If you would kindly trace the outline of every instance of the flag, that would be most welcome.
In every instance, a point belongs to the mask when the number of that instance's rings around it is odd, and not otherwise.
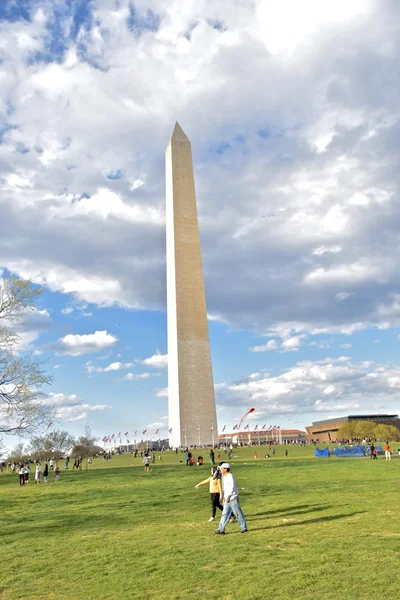
[[[130,442],[129,438],[128,440],[127,438],[127,444],[131,443]]]
[[[247,424],[244,428],[244,430],[248,430],[249,429],[249,425]]]
[[[115,438],[115,434],[112,434],[111,439],[114,439]]]
[[[157,429],[157,432],[156,430],[155,434],[156,436],[159,432],[159,429]]]
[[[134,433],[135,438],[136,437],[138,432],[136,430]]]
[[[233,428],[234,432],[235,431],[238,429],[238,425],[235,425]]]
[[[129,432],[127,430],[127,433],[126,431],[124,435],[127,436],[128,436]]]
[[[265,430],[266,429],[266,425],[265,423],[262,427],[262,430]]]
[[[119,432],[118,435],[118,437],[121,437],[121,432]]]
[[[225,424],[222,430],[222,434],[225,430],[226,428],[226,426]]]
[[[51,422],[49,422],[48,426],[46,430],[46,431],[51,427],[53,423]]]
[[[172,432],[172,428],[169,429],[169,434],[173,433]]]
[[[142,433],[144,436],[147,432],[147,429],[145,431],[144,429]]]
[[[258,425],[255,425],[254,430],[255,431],[257,431],[258,427]]]

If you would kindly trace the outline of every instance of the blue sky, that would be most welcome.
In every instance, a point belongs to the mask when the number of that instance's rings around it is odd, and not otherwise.
[[[0,268],[4,277],[15,273],[45,287],[38,309],[30,318],[20,342],[20,352],[30,351],[45,359],[54,379],[45,400],[57,405],[59,424],[78,436],[87,423],[99,437],[121,431],[167,431],[164,153],[176,119],[192,142],[219,427],[232,427],[250,406],[256,407],[253,423],[301,428],[315,420],[352,413],[400,411],[400,316],[398,95],[399,9],[397,3],[371,0],[344,2],[245,0],[152,1],[5,0],[0,6],[0,211],[3,228],[0,243]]]

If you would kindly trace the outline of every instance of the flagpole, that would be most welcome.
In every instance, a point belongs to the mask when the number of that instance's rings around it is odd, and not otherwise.
[[[200,425],[198,425],[198,429],[199,443],[199,448],[201,445],[201,436],[200,429]]]

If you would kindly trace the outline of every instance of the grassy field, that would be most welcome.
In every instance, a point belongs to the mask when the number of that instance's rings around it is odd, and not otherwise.
[[[400,526],[398,517],[400,461],[395,455],[390,462],[381,457],[376,462],[366,458],[314,459],[312,447],[300,448],[289,447],[289,457],[284,457],[284,448],[278,448],[276,457],[263,459],[264,449],[258,449],[258,459],[254,459],[252,449],[238,449],[231,462],[241,493],[241,501],[250,532],[241,536],[238,524],[228,525],[226,536],[213,536],[216,524],[207,522],[210,515],[208,488],[194,489],[194,485],[209,475],[209,466],[185,467],[183,454],[163,453],[163,463],[157,461],[151,473],[145,475],[140,460],[128,456],[114,457],[109,463],[97,458],[87,472],[62,471],[60,484],[55,484],[51,473],[48,485],[19,486],[17,475],[0,474],[0,553],[1,565],[0,600],[96,600],[165,599],[261,600],[370,599],[381,596],[391,600],[399,597],[398,564],[400,553]]]

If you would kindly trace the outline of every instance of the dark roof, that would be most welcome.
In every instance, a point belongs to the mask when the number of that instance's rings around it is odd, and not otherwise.
[[[352,415],[341,417],[333,418],[325,420],[317,421],[312,423],[312,426],[319,425],[355,420],[365,420],[388,419],[397,419],[399,415],[379,414],[371,414],[369,415]]]

